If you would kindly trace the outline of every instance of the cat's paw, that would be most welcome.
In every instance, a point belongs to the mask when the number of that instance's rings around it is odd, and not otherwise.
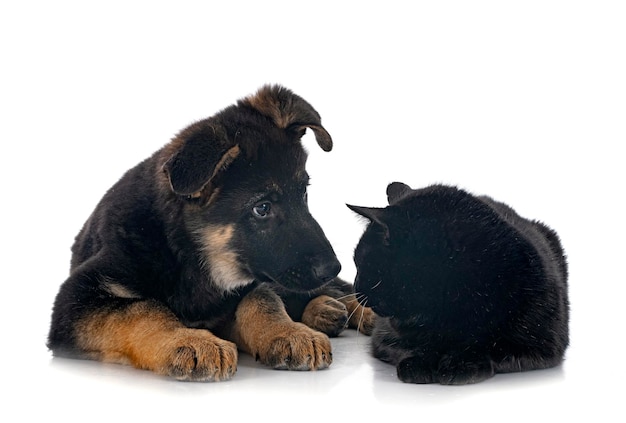
[[[304,311],[302,317],[302,322],[311,328],[324,333],[331,337],[337,336],[345,329],[348,318],[348,311],[345,305],[341,302],[325,295],[320,295],[309,302]]]
[[[495,373],[491,360],[487,357],[477,357],[473,356],[467,357],[461,354],[449,354],[442,357],[439,363],[439,367],[437,371],[437,377],[440,384],[445,385],[459,385],[477,383],[492,377]]]
[[[419,357],[410,357],[400,361],[396,368],[397,370],[397,375],[400,380],[406,383],[426,384],[434,382],[433,373],[432,369]]]
[[[258,347],[256,354],[257,360],[276,369],[291,370],[318,370],[327,368],[332,362],[331,342],[325,334],[314,330],[301,323],[290,322],[289,324],[279,324],[269,328]]]

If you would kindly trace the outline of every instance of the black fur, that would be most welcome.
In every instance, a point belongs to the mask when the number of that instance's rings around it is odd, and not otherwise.
[[[405,382],[420,383],[464,384],[478,382],[501,372],[513,372],[552,367],[561,363],[568,343],[569,306],[567,288],[567,263],[557,234],[542,223],[522,218],[506,205],[487,197],[477,197],[454,187],[436,185],[415,191],[400,182],[388,186],[389,206],[382,209],[348,206],[371,221],[355,250],[357,275],[354,288],[380,317],[376,321],[372,342],[374,356],[396,365],[399,378]]]
[[[331,138],[321,125],[319,115],[310,105],[287,89],[273,86],[262,88],[259,93],[185,129],[170,143],[128,172],[105,194],[75,240],[69,278],[62,285],[55,301],[48,341],[49,348],[57,355],[91,358],[92,354],[81,347],[80,337],[101,335],[80,333],[78,323],[95,314],[122,311],[139,302],[162,305],[173,313],[185,326],[208,329],[225,338],[237,306],[243,297],[260,284],[275,286],[287,300],[291,291],[302,291],[307,299],[326,290],[351,290],[349,285],[335,278],[341,267],[322,230],[308,211],[306,192],[308,176],[305,170],[306,154],[300,142],[306,128],[312,129],[321,147],[328,152],[332,146]]]

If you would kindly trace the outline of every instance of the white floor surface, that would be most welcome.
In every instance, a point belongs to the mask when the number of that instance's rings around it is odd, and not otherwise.
[[[393,418],[421,421],[427,418],[436,418],[445,421],[526,422],[566,421],[571,418],[579,418],[583,421],[621,422],[624,416],[620,406],[623,396],[612,362],[601,360],[594,366],[593,348],[582,340],[579,332],[564,364],[558,368],[515,374],[500,375],[479,384],[463,386],[419,385],[405,384],[397,380],[394,367],[374,359],[369,353],[370,338],[348,329],[340,336],[332,340],[334,361],[329,369],[312,372],[296,372],[272,370],[256,362],[247,354],[240,354],[237,374],[230,380],[216,383],[179,382],[126,366],[93,362],[53,358],[40,346],[22,351],[18,362],[8,364],[2,413],[11,417],[11,421],[35,421],[44,414],[61,418],[66,422],[207,421],[229,419],[236,421],[315,421],[321,418],[337,422],[339,418],[357,422],[384,421]],[[609,341],[600,348],[614,351],[617,346]]]
[[[248,354],[241,354],[237,373],[232,380],[216,383],[198,383],[180,382],[125,366],[45,357],[43,352],[34,356],[27,368],[22,368],[23,378],[12,382],[7,394],[14,399],[5,405],[24,421],[31,421],[42,413],[64,417],[64,421],[156,421],[192,420],[209,421],[215,418],[256,419],[263,421],[313,421],[324,415],[328,418],[349,418],[355,421],[371,421],[373,417],[414,416],[415,421],[428,417],[467,418],[480,416],[481,421],[496,421],[506,415],[506,421],[557,420],[563,416],[599,418],[603,421],[618,421],[614,405],[622,396],[616,391],[607,391],[595,381],[603,379],[586,373],[582,359],[573,352],[564,365],[554,369],[516,374],[498,375],[486,382],[469,386],[414,385],[401,383],[396,377],[395,368],[371,357],[369,353],[369,338],[349,329],[333,341],[334,361],[329,369],[313,372],[293,372],[272,370],[257,363]],[[13,397],[16,388],[22,394],[17,398]],[[9,373],[19,373],[20,364]],[[33,380],[26,375],[38,375]]]

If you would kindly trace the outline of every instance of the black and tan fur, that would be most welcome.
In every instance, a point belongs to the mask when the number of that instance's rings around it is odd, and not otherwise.
[[[61,287],[54,304],[48,345],[55,355],[127,364],[182,380],[225,380],[236,372],[238,348],[255,356],[260,362],[276,368],[305,370],[324,369],[332,363],[331,346],[327,335],[337,335],[346,324],[354,324],[358,306],[352,294],[352,286],[336,278],[341,267],[321,228],[308,212],[306,193],[308,178],[305,168],[306,154],[299,140],[307,128],[312,130],[321,149],[331,151],[333,139],[321,125],[320,116],[306,101],[281,86],[266,86],[250,97],[184,129],[167,145],[126,173],[104,196],[75,239],[69,277]],[[364,331],[371,330],[372,311],[366,310]]]

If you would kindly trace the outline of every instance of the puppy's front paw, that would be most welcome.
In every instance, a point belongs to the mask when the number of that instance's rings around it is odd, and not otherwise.
[[[323,294],[309,301],[302,315],[302,322],[311,328],[324,333],[331,337],[337,336],[345,329],[348,318],[348,309],[343,303]]]
[[[186,329],[180,329],[160,348],[156,357],[161,363],[156,372],[173,377],[179,380],[198,381],[216,381],[229,379],[235,374],[237,366],[237,349],[235,344],[221,339],[204,330],[198,329]]]
[[[326,335],[312,329],[301,323],[290,322],[292,323],[272,326],[271,331],[264,339],[256,354],[257,360],[276,369],[299,370],[318,370],[326,368],[332,363],[332,356],[330,340]]]

